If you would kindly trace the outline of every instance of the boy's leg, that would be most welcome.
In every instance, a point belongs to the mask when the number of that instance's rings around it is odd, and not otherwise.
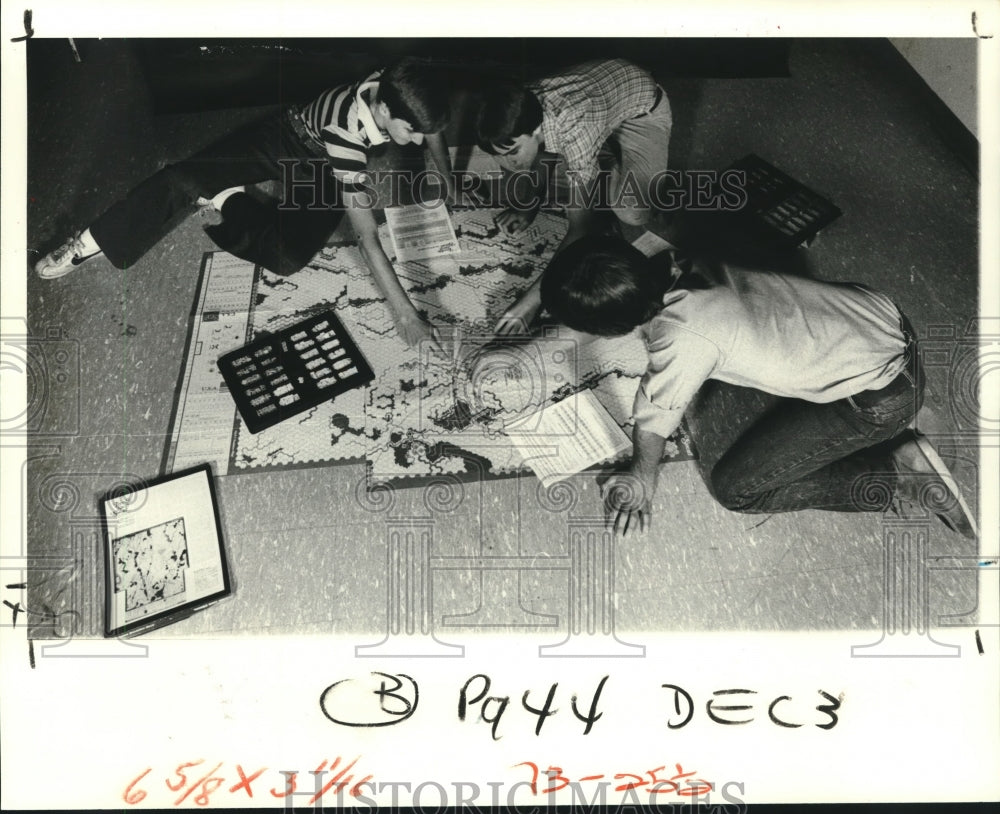
[[[343,209],[301,207],[294,209],[282,209],[276,201],[263,203],[246,194],[236,194],[229,198],[222,207],[223,222],[205,229],[216,244],[233,255],[254,262],[279,275],[293,274],[305,266],[324,246],[343,216]]]
[[[281,177],[280,157],[299,158],[309,157],[288,124],[283,112],[239,129],[183,161],[165,167],[132,189],[124,199],[114,204],[91,225],[90,230],[97,244],[116,267],[125,268],[132,265],[186,216],[191,213],[198,197],[210,198],[227,188]]]
[[[922,405],[922,379],[918,360],[912,356],[909,366],[887,387],[828,404],[817,404],[794,400],[785,401],[760,420],[718,461],[711,475],[717,500],[731,510],[753,513],[782,512],[810,508],[838,511],[882,511],[891,504],[897,480],[888,442],[904,431]]]
[[[611,206],[616,216],[624,223],[632,225],[644,225],[652,217],[650,186],[657,175],[667,169],[672,117],[666,94],[661,91],[660,99],[648,114],[622,122],[612,135],[621,153],[620,165],[613,170],[609,187]]]

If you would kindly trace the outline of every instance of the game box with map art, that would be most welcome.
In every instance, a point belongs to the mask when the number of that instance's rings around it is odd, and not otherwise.
[[[113,490],[102,497],[99,504],[105,535],[105,636],[137,635],[180,620],[229,595],[231,586],[210,465],[206,464],[151,481]]]

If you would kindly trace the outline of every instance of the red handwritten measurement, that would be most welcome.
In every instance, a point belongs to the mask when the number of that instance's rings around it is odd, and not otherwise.
[[[261,777],[270,770],[264,766],[248,773],[241,764],[235,764],[235,771],[222,770],[223,762],[219,762],[206,771],[205,767],[208,762],[202,759],[180,763],[167,777],[158,778],[149,767],[132,779],[123,792],[122,798],[128,805],[137,805],[147,798],[147,791],[155,791],[161,780],[167,792],[177,795],[172,804],[177,807],[189,801],[202,808],[211,804],[213,794],[223,789],[242,798],[244,794],[253,800],[255,791],[263,798],[281,799],[297,796],[308,797],[307,806],[314,804],[327,794],[342,795],[345,791],[352,797],[361,797],[362,787],[374,780],[372,775],[357,776],[353,770],[360,760],[359,756],[341,766],[342,757],[322,761],[317,768],[307,773],[313,776],[313,784],[299,783],[299,771],[279,770],[280,780],[274,781]]]
[[[711,782],[695,777],[697,771],[685,772],[680,764],[675,764],[674,769],[667,769],[665,765],[639,772],[596,773],[573,777],[567,775],[562,767],[550,765],[547,769],[540,769],[538,764],[527,761],[515,765],[514,768],[527,767],[533,772],[530,784],[532,795],[552,794],[572,784],[595,782],[614,783],[614,792],[623,792],[644,788],[649,794],[671,794],[682,797],[696,797],[709,794],[714,787]]]

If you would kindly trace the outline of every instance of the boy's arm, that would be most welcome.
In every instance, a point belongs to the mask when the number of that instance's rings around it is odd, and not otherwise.
[[[370,209],[347,205],[348,217],[357,237],[359,250],[380,289],[389,305],[401,336],[408,346],[415,347],[423,340],[429,340],[436,344],[437,338],[433,326],[422,319],[400,283],[393,267],[385,253],[378,236],[375,218]]]
[[[446,139],[442,133],[436,134],[425,134],[425,143],[434,164],[443,177],[445,184],[445,202],[453,206],[457,201],[452,167]]]
[[[712,341],[689,331],[677,331],[653,323],[648,332],[649,364],[637,390],[633,406],[633,418],[635,423],[633,456],[629,472],[617,476],[604,487],[605,502],[614,520],[614,533],[624,535],[629,531],[644,530],[649,526],[651,502],[657,486],[659,467],[667,439],[674,433],[699,389],[713,373],[719,360],[719,349]]]
[[[540,275],[512,306],[505,311],[495,326],[495,332],[499,335],[515,335],[527,332],[529,325],[541,309]],[[566,247],[586,234],[592,217],[590,211],[582,208],[567,209],[568,228],[564,237],[556,249],[553,256],[557,255]]]
[[[642,429],[637,423],[633,434],[634,446],[633,457],[629,472],[615,475],[606,482],[602,489],[610,523],[616,536],[624,536],[629,532],[646,531],[651,525],[651,502],[657,488],[659,467],[667,439],[654,432]]]

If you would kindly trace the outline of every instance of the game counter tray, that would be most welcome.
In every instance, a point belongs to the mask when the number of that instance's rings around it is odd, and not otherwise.
[[[808,244],[818,232],[840,217],[842,211],[830,201],[789,176],[755,154],[749,154],[733,164],[729,169],[744,171],[747,205],[740,214],[747,219],[765,240],[790,247]]]
[[[218,367],[249,431],[256,433],[348,391],[369,384],[374,378],[374,373],[334,311],[325,311],[277,332],[262,335],[246,346],[222,355],[218,360]]]

